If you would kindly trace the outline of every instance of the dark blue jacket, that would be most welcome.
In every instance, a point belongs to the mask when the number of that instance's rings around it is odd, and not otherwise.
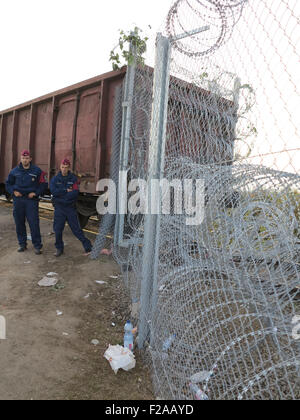
[[[15,190],[16,191],[20,192],[23,196],[27,197],[30,193],[34,192],[37,196],[37,197],[43,195],[48,187],[48,184],[46,180],[46,173],[36,166],[31,164],[29,169],[24,169],[24,168],[21,162],[18,166],[11,171],[6,181],[6,189],[12,196]]]
[[[50,190],[53,197],[53,201],[54,205],[59,205],[68,207],[71,206],[75,206],[79,193],[79,185],[80,183],[77,178],[73,173],[69,172],[67,176],[63,178],[61,171],[51,180],[50,186]],[[67,192],[68,189],[72,189],[72,192]]]

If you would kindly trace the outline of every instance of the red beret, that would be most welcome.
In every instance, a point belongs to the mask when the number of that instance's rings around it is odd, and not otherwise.
[[[30,157],[30,152],[28,150],[24,150],[23,152],[22,150],[21,156],[24,157]]]
[[[71,166],[70,160],[66,158],[62,160],[61,164],[64,165]]]

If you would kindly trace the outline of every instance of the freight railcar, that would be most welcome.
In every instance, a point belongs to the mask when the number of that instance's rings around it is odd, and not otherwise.
[[[86,224],[89,217],[96,214],[97,182],[101,179],[110,177],[110,173],[113,127],[113,119],[116,103],[116,95],[124,81],[127,69],[125,67],[119,71],[107,73],[0,112],[0,195],[5,194],[9,200],[9,196],[5,189],[5,180],[10,170],[18,164],[22,149],[30,149],[35,164],[48,174],[49,181],[57,173],[62,159],[67,156],[71,161],[72,169],[81,180],[80,193],[77,209],[82,226]],[[199,128],[202,132],[203,120],[208,117],[201,115],[201,102],[196,112],[178,96],[176,80],[170,92],[170,101],[177,102],[181,115],[178,129],[183,128],[192,119],[193,125],[199,118]],[[220,108],[230,110],[230,114],[234,116],[236,111],[232,102],[219,98]],[[233,123],[230,128],[230,133],[226,135],[228,143],[233,143],[235,127]],[[220,132],[221,121],[210,115],[211,122]],[[189,90],[200,89],[176,79],[180,85]],[[179,154],[184,147],[185,141],[184,134],[177,149]],[[210,92],[202,91],[204,100],[210,96]],[[199,140],[205,149],[205,136]],[[153,69],[145,68],[147,72],[153,73]],[[226,156],[226,162],[230,161],[231,157]],[[211,161],[216,161],[215,157],[211,156]]]
[[[67,157],[71,159],[72,169],[81,179],[80,193],[81,207],[81,220],[95,213],[95,200],[96,186],[99,179],[109,177],[110,157],[112,130],[112,118],[114,111],[114,97],[116,88],[122,84],[126,73],[126,68],[117,72],[110,72],[52,93],[20,105],[0,112],[0,194],[7,194],[5,190],[5,180],[10,170],[18,164],[22,149],[29,149],[33,157],[34,163],[47,173],[49,181],[57,171],[63,158]]]

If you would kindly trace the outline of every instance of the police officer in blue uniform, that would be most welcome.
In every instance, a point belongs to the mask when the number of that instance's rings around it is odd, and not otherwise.
[[[27,220],[30,228],[33,246],[37,255],[41,254],[42,243],[40,231],[39,216],[39,196],[44,193],[48,186],[46,179],[46,174],[39,168],[32,164],[32,159],[28,150],[24,150],[21,155],[21,163],[11,171],[6,181],[6,190],[13,196],[14,208],[13,213],[16,226],[16,230],[19,244],[18,252],[24,252],[27,248],[27,235],[25,221]]]
[[[59,257],[64,253],[63,231],[67,221],[74,235],[81,241],[85,251],[85,255],[89,255],[92,249],[91,242],[85,236],[80,226],[76,208],[76,203],[79,193],[79,182],[77,178],[70,170],[70,162],[68,159],[64,159],[61,164],[59,173],[51,180],[50,189],[52,196],[52,200],[55,208],[54,217],[54,230],[56,237],[56,241],[55,246],[57,250],[55,256]]]

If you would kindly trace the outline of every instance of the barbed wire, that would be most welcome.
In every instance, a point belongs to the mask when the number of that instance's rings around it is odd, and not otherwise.
[[[174,211],[184,202],[184,196],[176,204],[176,194],[169,190],[170,214],[159,215],[159,233],[154,246],[156,276],[144,290],[142,284],[147,242],[144,214],[125,216],[123,235],[127,247],[115,241],[114,254],[122,269],[124,281],[132,300],[132,318],[141,328],[142,320],[146,320],[148,329],[143,353],[152,371],[155,394],[160,399],[300,399],[300,342],[293,333],[293,320],[300,315],[300,219],[299,132],[297,108],[298,83],[296,65],[299,61],[297,14],[299,2],[274,0],[271,7],[267,0],[175,0],[166,19],[166,34],[171,41],[172,49],[166,131],[165,163],[162,177],[168,181],[203,180],[203,222],[194,226],[187,224],[188,214]],[[153,69],[138,67],[135,75],[130,126],[129,163],[129,179],[149,179],[151,124],[157,124],[161,114],[153,109]],[[207,25],[210,30],[179,40],[174,38]],[[121,134],[116,134],[114,145],[121,145]],[[194,184],[191,195],[198,193]]]

